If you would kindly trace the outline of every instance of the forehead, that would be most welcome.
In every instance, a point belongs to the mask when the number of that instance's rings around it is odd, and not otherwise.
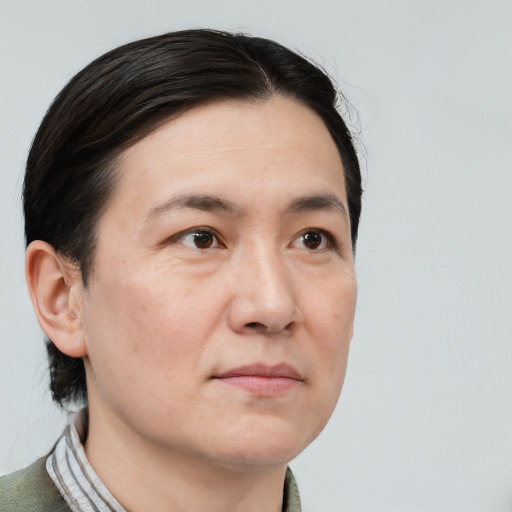
[[[165,199],[166,196],[195,191],[203,193],[214,191],[218,196],[229,195],[241,201],[258,201],[257,191],[271,193],[278,191],[282,194],[285,187],[292,195],[295,188],[302,194],[306,188],[313,193],[337,192],[344,199],[345,195],[342,163],[336,146],[321,118],[311,109],[295,100],[279,96],[266,100],[250,101],[221,101],[199,106],[166,123],[122,153],[116,163],[120,176],[113,202],[125,201],[133,205],[142,205],[151,200]]]

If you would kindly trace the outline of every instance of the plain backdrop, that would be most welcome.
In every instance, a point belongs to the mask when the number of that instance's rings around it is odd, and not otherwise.
[[[345,386],[337,410],[323,434],[293,463],[305,511],[502,512],[512,508],[512,0],[315,0],[201,0],[0,0],[0,221],[1,225],[0,298],[0,473],[18,469],[48,451],[62,429],[66,416],[50,403],[43,339],[32,312],[24,285],[22,224],[20,195],[24,163],[30,142],[48,105],[65,83],[93,58],[122,43],[171,30],[193,27],[210,27],[248,32],[275,39],[312,57],[332,75],[356,109],[348,119],[356,134],[365,170],[365,198],[357,260],[359,293],[355,332]]]

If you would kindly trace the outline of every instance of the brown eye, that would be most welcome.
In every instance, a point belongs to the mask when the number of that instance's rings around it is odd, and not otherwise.
[[[302,235],[304,246],[310,249],[317,249],[321,246],[324,241],[324,237],[321,233],[315,232],[308,232]]]
[[[333,238],[327,233],[320,230],[309,230],[303,232],[297,237],[293,243],[293,246],[307,249],[313,251],[319,251],[330,248],[334,248],[335,244]]]
[[[181,235],[174,237],[174,241],[184,245],[192,248],[206,250],[204,249],[216,248],[220,246],[219,241],[215,233],[209,230],[205,229],[195,229],[187,232]]]
[[[201,249],[205,249],[210,248],[213,244],[215,240],[213,233],[206,231],[199,231],[192,234],[194,243],[197,248]]]

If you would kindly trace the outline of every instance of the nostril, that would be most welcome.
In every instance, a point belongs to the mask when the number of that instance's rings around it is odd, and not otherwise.
[[[246,326],[252,329],[261,329],[266,327],[261,323],[257,322],[251,322],[245,325],[248,325]]]
[[[291,322],[282,329],[280,328],[275,330],[271,328],[263,323],[259,322],[251,322],[246,324],[246,328],[253,330],[262,331],[275,332],[283,330],[286,331],[292,330],[291,329],[293,325],[293,322]]]

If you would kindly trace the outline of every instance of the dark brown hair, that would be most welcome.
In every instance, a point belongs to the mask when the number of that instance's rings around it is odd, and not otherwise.
[[[344,170],[353,247],[355,248],[361,207],[361,178],[358,160],[350,132],[337,110],[339,95],[327,75],[308,60],[273,41],[261,38],[210,30],[187,30],[162,35],[134,42],[113,50],[95,60],[75,76],[58,95],[45,116],[35,137],[28,157],[24,186],[25,237],[27,245],[34,240],[44,240],[80,268],[85,287],[93,270],[97,223],[116,184],[115,159],[125,149],[148,134],[163,122],[173,118],[200,104],[219,99],[264,99],[276,94],[292,97],[313,109],[323,120],[339,150]],[[51,341],[47,340],[50,370],[52,398],[61,405],[73,401],[86,401],[87,395],[84,366],[81,358],[72,358],[60,352]]]

